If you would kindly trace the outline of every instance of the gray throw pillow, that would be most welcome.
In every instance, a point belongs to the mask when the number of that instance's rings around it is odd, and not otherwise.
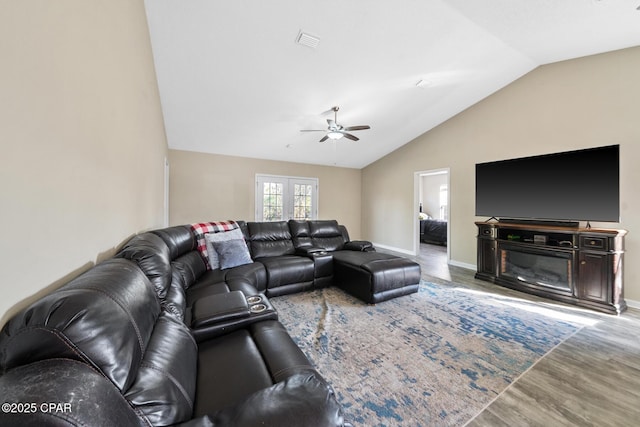
[[[213,246],[212,242],[232,240],[239,239],[244,239],[241,229],[237,228],[232,230],[224,232],[220,232],[210,233],[205,234],[205,241],[207,248],[207,252],[209,265],[212,270],[220,268],[220,264],[217,252]]]
[[[215,241],[211,243],[217,253],[220,265],[220,269],[227,269],[241,265],[248,264],[252,262],[249,252],[244,239],[232,239],[234,240],[220,241]]]

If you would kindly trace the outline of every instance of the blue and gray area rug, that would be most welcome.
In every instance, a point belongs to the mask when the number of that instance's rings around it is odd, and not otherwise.
[[[271,302],[280,314],[280,319],[294,339],[326,379],[332,384],[345,411],[345,419],[357,426],[458,426],[467,423],[520,375],[551,349],[581,328],[580,322],[555,317],[552,310],[538,310],[534,303],[471,290],[451,284],[441,285],[423,282],[418,293],[398,298],[375,305],[367,305],[334,287],[316,291],[273,298]]]

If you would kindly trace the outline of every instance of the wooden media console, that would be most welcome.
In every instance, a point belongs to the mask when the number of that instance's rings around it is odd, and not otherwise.
[[[541,296],[617,315],[626,309],[623,286],[623,263],[625,230],[586,228],[552,225],[491,222],[475,222],[478,229],[477,242],[477,278],[494,282],[503,286]]]

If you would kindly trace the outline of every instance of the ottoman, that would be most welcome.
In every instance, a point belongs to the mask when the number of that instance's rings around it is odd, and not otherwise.
[[[421,272],[419,264],[408,259],[388,254],[376,252],[359,252],[346,250],[333,252],[334,266],[334,284],[356,297],[367,303],[373,304],[401,296],[417,292],[419,287]]]

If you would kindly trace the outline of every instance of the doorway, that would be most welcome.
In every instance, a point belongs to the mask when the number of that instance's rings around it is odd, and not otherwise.
[[[414,250],[421,265],[433,275],[449,280],[450,242],[449,211],[450,201],[450,174],[448,168],[415,172],[414,183],[414,204],[416,211],[414,226]]]

